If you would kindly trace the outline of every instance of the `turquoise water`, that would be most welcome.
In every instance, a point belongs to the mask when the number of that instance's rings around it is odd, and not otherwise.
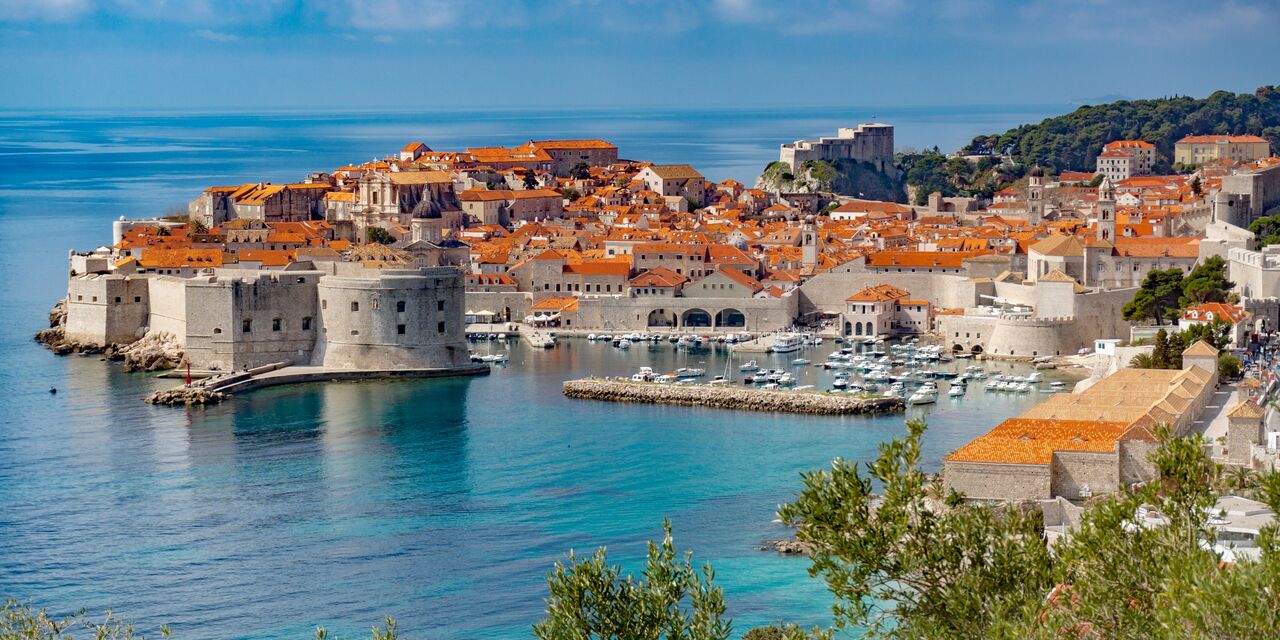
[[[291,177],[391,149],[414,137],[441,148],[406,116],[0,117],[0,309],[0,593],[59,611],[113,608],[150,630],[168,622],[182,638],[304,638],[315,623],[353,634],[392,614],[414,638],[521,638],[542,612],[546,571],[569,550],[608,545],[612,557],[634,570],[664,517],[672,519],[677,544],[714,563],[738,632],[782,618],[807,624],[829,623],[829,598],[821,582],[806,577],[807,561],[753,550],[762,539],[786,535],[772,520],[775,507],[795,494],[801,471],[826,466],[833,457],[867,460],[881,441],[904,433],[903,417],[829,418],[570,401],[559,394],[562,380],[587,374],[625,375],[646,364],[663,371],[686,365],[722,372],[724,352],[705,350],[682,356],[669,346],[623,351],[574,339],[536,354],[515,345],[511,364],[477,379],[321,385],[265,390],[207,409],[155,408],[140,399],[164,383],[91,357],[53,357],[29,339],[65,286],[65,250],[94,246],[107,240],[111,217],[153,214],[210,183]],[[763,166],[776,143],[836,126],[842,114],[811,114],[803,118],[663,115],[664,130],[647,138],[640,116],[512,115],[469,121],[457,114],[438,118],[448,133],[474,145],[567,134],[609,136],[605,126],[630,132],[622,153],[664,161],[689,160],[717,179],[739,166]],[[934,466],[944,453],[1033,404],[1035,398],[975,392],[961,402],[942,398],[931,412],[924,450]],[[1031,118],[1004,112],[972,114],[971,135]],[[715,142],[730,131],[752,131],[752,144],[723,155]],[[687,142],[668,146],[680,130]]]

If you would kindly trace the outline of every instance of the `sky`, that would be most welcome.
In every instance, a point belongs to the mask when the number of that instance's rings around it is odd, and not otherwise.
[[[1280,0],[1028,0],[1020,3],[997,0],[676,0],[645,2],[626,0],[317,0],[0,0],[0,109],[11,111],[72,110],[216,110],[616,108],[767,108],[793,106],[898,106],[1091,103],[1119,97],[1202,96],[1220,88],[1240,92],[1280,81]]]

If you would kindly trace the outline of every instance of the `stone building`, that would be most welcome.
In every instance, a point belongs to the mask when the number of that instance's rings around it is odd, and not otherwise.
[[[1247,228],[1255,219],[1275,213],[1280,206],[1280,159],[1271,158],[1244,166],[1231,175],[1222,178],[1221,189],[1213,195],[1213,220],[1222,222],[1242,228]]]
[[[894,149],[894,127],[888,124],[870,123],[851,128],[839,128],[835,137],[823,137],[816,140],[803,140],[781,145],[779,160],[796,172],[805,161],[814,160],[832,161],[841,160],[868,162],[879,171],[893,177],[898,173],[893,161]]]
[[[888,284],[883,284],[873,287],[869,287],[849,297],[843,317],[843,336],[870,336],[885,335],[889,336],[912,335],[928,332],[932,329],[932,306],[928,300],[910,298],[909,292]]]
[[[1237,136],[1227,135],[1197,135],[1184,137],[1175,143],[1175,163],[1186,165],[1199,165],[1215,160],[1226,159],[1243,162],[1267,158],[1270,154],[1269,142],[1264,138],[1250,135]]]
[[[80,273],[69,278],[65,332],[69,339],[102,345],[131,343],[149,334],[167,333],[175,337],[193,368],[229,370],[279,363],[352,369],[451,368],[469,364],[462,323],[464,292],[462,272],[453,267],[387,269],[367,268],[367,263],[330,261],[314,263],[295,263],[282,271],[206,268],[190,276],[146,274]]]
[[[1003,501],[1044,500],[1060,497],[1074,500],[1117,491],[1126,486],[1154,478],[1154,470],[1147,457],[1158,445],[1153,435],[1158,424],[1168,425],[1177,436],[1191,432],[1192,424],[1213,397],[1217,374],[1204,368],[1207,360],[1200,353],[1208,348],[1216,371],[1217,351],[1200,342],[1184,351],[1184,370],[1121,369],[1079,393],[1057,394],[1017,418],[1008,420],[944,458],[943,478],[945,489],[961,492],[967,499]]]
[[[1155,146],[1149,142],[1138,140],[1117,140],[1105,145],[1096,162],[1096,173],[1102,174],[1114,182],[1141,175],[1150,175],[1155,162],[1156,152]]]
[[[705,177],[690,165],[652,165],[644,168],[636,175],[636,179],[645,183],[647,189],[655,192],[664,197],[673,197],[691,200],[699,206],[704,203],[706,188]]]
[[[504,190],[469,189],[457,194],[461,207],[469,219],[479,224],[508,226],[516,222],[562,218],[564,211],[562,193],[549,189]]]
[[[565,177],[579,162],[591,167],[607,166],[618,162],[618,149],[615,145],[599,139],[583,139],[579,140],[553,140],[531,141],[526,145],[543,152],[551,159],[550,171],[556,176]]]

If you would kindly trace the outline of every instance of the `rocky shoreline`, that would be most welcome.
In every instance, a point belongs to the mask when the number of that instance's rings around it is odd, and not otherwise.
[[[149,404],[174,406],[175,405],[200,406],[217,403],[229,398],[229,395],[218,391],[213,391],[200,387],[180,387],[176,388],[158,391],[145,398],[145,402]]]
[[[774,551],[782,555],[810,555],[813,549],[812,545],[792,538],[793,539],[765,540],[757,549],[761,551]]]
[[[571,398],[621,402],[668,404],[744,410],[822,415],[867,415],[903,411],[906,403],[900,398],[862,397],[788,391],[775,391],[738,387],[716,387],[704,385],[675,385],[633,382],[620,379],[586,378],[566,381],[563,386],[564,395]]]
[[[173,369],[179,366],[183,359],[182,347],[173,335],[166,332],[149,333],[141,339],[127,344],[112,343],[102,344],[68,339],[65,332],[66,316],[66,300],[60,300],[49,313],[49,326],[35,333],[34,339],[57,355],[69,355],[75,353],[91,355],[100,355],[109,360],[123,361],[125,370],[129,372],[147,372]]]

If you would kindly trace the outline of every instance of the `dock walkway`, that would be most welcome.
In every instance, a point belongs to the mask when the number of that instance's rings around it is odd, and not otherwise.
[[[153,404],[208,404],[218,402],[233,394],[244,393],[267,387],[314,382],[410,379],[421,379],[460,376],[485,375],[491,373],[488,364],[472,364],[451,368],[361,369],[343,369],[318,366],[291,366],[286,363],[275,363],[245,371],[222,374],[193,382],[191,386],[181,385],[175,388],[159,391],[148,397],[147,402]]]
[[[829,415],[877,414],[905,410],[903,399],[874,396],[865,397],[802,391],[783,391],[725,386],[665,384],[638,382],[615,378],[586,378],[566,381],[563,385],[564,396],[572,398],[621,402],[669,404],[758,411]]]

